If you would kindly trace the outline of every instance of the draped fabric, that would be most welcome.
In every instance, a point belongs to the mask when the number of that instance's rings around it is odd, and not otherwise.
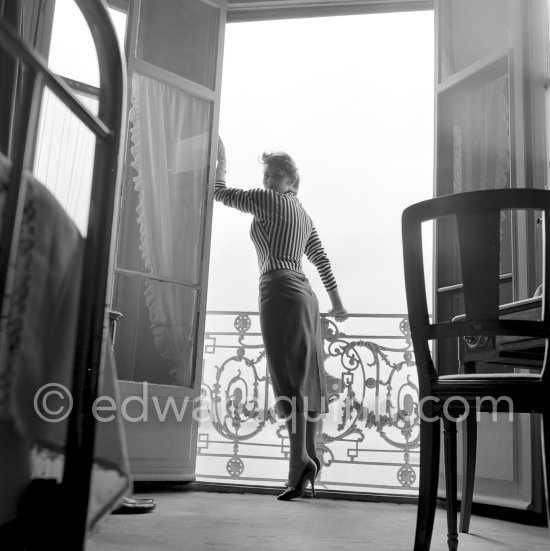
[[[174,385],[192,386],[194,381],[193,355],[194,351],[196,310],[198,306],[194,290],[199,282],[204,209],[208,159],[211,104],[168,85],[142,75],[134,74],[132,86],[132,101],[130,113],[132,166],[135,170],[134,183],[139,196],[137,211],[140,236],[140,250],[146,272],[145,295],[152,335],[157,352],[173,366],[171,374]]]
[[[449,133],[448,138],[452,144],[452,160],[453,176],[452,189],[445,187],[445,193],[456,193],[484,189],[504,188],[510,186],[510,102],[509,93],[510,79],[505,72],[495,74],[495,65],[492,61],[493,66],[488,65],[465,77],[444,93],[452,99],[447,99],[444,107],[440,106],[440,118],[450,116],[449,122],[440,122]],[[509,14],[510,6],[508,0],[447,0],[438,7],[438,23],[440,27],[438,34],[439,70],[440,83],[449,83],[452,77],[461,71],[474,68],[476,63],[496,55],[505,56],[510,44]],[[484,28],[484,33],[476,32],[471,25],[472,13],[476,16],[478,28]],[[492,75],[490,80],[482,78],[484,74]]]
[[[482,81],[476,86],[457,85],[458,92],[453,96],[451,90],[441,119],[447,116],[446,138],[451,147],[446,154],[452,164],[451,180],[439,182],[440,193],[457,193],[487,189],[497,189],[511,187],[511,179],[510,82],[509,74],[503,72],[490,80]],[[451,13],[443,17],[443,33],[442,58],[442,74],[449,76],[476,60],[469,39],[470,29],[461,27],[456,21],[453,27]],[[512,271],[511,215],[503,211],[501,215],[501,248],[500,267],[502,275]],[[444,285],[459,283],[462,277],[458,259],[458,243],[455,239],[449,248],[447,259],[447,272],[442,281]],[[511,286],[503,283],[501,290],[503,302],[511,300]],[[497,33],[494,46],[504,49],[507,41]],[[486,6],[488,18],[493,9],[498,11],[496,3],[492,0]],[[453,10],[466,9],[462,4],[452,3]],[[478,55],[487,54],[484,50],[480,50]],[[446,3],[446,10],[452,6]]]
[[[456,101],[453,110],[453,193],[486,189],[508,188],[510,184],[510,111],[508,95],[509,78],[506,74]]]
[[[27,477],[61,478],[69,417],[64,415],[72,383],[84,240],[73,222],[52,194],[38,181],[30,180],[28,184],[7,325],[1,335],[3,342],[0,364],[0,426],[4,435],[9,435],[9,443],[3,441],[0,447],[0,464],[10,465],[10,474],[23,480]],[[106,397],[113,406],[110,421],[97,423],[88,523],[90,530],[113,507],[129,486],[130,477],[116,386],[116,371],[107,329],[105,329],[102,350],[99,395]],[[18,466],[10,456],[12,450],[27,446],[29,454]],[[0,194],[0,222],[2,217],[5,192]],[[3,514],[8,514],[9,504],[2,503]],[[48,397],[44,391],[54,391]]]

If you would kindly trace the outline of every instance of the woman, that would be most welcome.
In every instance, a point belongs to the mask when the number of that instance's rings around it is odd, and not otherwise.
[[[342,304],[331,267],[313,223],[296,196],[299,185],[299,175],[294,161],[285,153],[262,154],[264,164],[263,183],[265,189],[244,190],[225,187],[226,157],[221,139],[218,144],[218,157],[214,198],[226,205],[254,215],[251,228],[251,237],[257,252],[260,271],[259,309],[261,329],[269,372],[275,396],[278,415],[284,418],[289,433],[290,445],[289,475],[287,489],[277,497],[281,500],[289,500],[303,495],[307,482],[311,482],[313,493],[315,476],[320,465],[315,449],[317,426],[321,414],[328,410],[318,301],[302,271],[303,254],[316,266],[332,304],[331,314],[339,320],[345,318],[347,313]]]

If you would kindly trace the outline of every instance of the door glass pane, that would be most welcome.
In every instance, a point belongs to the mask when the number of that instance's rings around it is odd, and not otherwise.
[[[49,89],[45,89],[42,98],[38,133],[37,136],[33,171],[36,178],[49,189],[73,220],[82,234],[86,236],[87,230],[92,179],[92,173],[96,139],[94,135]],[[97,113],[98,99],[73,92],[79,100],[91,113]]]
[[[84,17],[75,2],[71,1],[56,2],[55,7],[49,58],[49,64],[52,71],[71,79],[95,86],[99,86],[99,71],[95,46],[91,33]],[[112,8],[108,9],[122,52],[124,48],[124,42],[127,18],[127,14]]]
[[[158,0],[142,0],[140,13],[136,57],[213,90],[215,78],[220,10],[200,0],[163,0],[161,10]]]
[[[506,188],[511,186],[511,174],[510,79],[508,73],[508,55],[503,57],[439,94],[438,99],[438,195],[486,189]]]
[[[440,53],[440,80],[442,81],[479,60],[485,57],[508,48],[510,37],[510,0],[446,0],[441,3],[440,29],[439,33]]]
[[[452,150],[448,153],[452,160],[452,193],[485,189],[505,188],[510,187],[510,164],[511,160],[509,82],[508,74],[504,74],[496,79],[476,89],[458,94],[450,100],[446,111],[448,126],[444,130],[452,141]]]
[[[115,346],[115,354],[119,379],[135,381],[186,386],[192,386],[194,375],[194,364],[197,290],[140,277],[130,277],[118,274],[115,277],[113,308],[124,316],[117,322]]]
[[[202,249],[202,234],[206,201],[212,104],[143,75],[135,75],[132,84],[132,103],[130,115],[132,150],[132,172],[125,186],[117,267],[139,271],[188,284],[198,284],[200,279],[200,256]]]
[[[462,272],[459,257],[459,246],[457,234],[456,220],[452,217],[447,217],[440,220],[436,227],[440,237],[437,257],[439,289],[463,283]],[[512,273],[512,221],[513,215],[511,211],[502,211],[500,221],[500,274],[503,275]],[[512,292],[511,279],[506,279],[501,282],[500,297],[500,304],[512,301]],[[461,298],[459,290],[449,290],[445,296],[452,296],[457,299]],[[461,308],[457,310],[451,307],[452,316],[462,312]]]
[[[511,154],[509,77],[507,71],[507,58],[503,58],[487,71],[483,71],[440,96],[439,108],[439,195],[488,189],[511,188]],[[439,226],[442,245],[439,252],[442,263],[439,278],[439,287],[461,283],[460,269],[457,260],[457,242],[449,243],[450,236],[455,234],[450,221],[446,221]],[[502,213],[501,274],[510,273],[512,269],[512,219],[510,213]],[[483,78],[488,74],[498,74],[499,70],[502,74],[491,80]],[[510,298],[510,285],[503,287],[503,293]]]
[[[134,187],[133,180],[136,174],[135,169],[129,167],[128,171],[129,175],[127,181],[123,183],[123,191],[121,205],[118,235],[118,240],[119,244],[116,251],[116,267],[139,272],[145,274],[146,270],[140,248],[140,229],[137,211],[139,203],[139,194]]]

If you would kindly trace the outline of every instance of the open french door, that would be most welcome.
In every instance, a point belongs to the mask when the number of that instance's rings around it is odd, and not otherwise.
[[[203,413],[199,406],[212,208],[212,193],[216,153],[214,144],[218,124],[224,27],[226,20],[236,22],[294,17],[307,17],[421,9],[432,9],[432,0],[371,1],[292,2],[278,0],[108,0],[111,5],[128,12],[126,51],[129,73],[130,121],[118,236],[112,309],[123,314],[116,327],[115,351],[131,469],[135,480],[194,480],[198,420]],[[162,158],[158,144],[171,134],[166,132],[159,138],[159,127],[172,128],[176,154],[162,170],[156,165]],[[203,183],[185,188],[174,200],[176,211],[158,207],[157,200],[166,207],[166,189],[176,189],[179,181],[190,182],[189,178]],[[173,117],[167,116],[169,106],[189,104],[186,113],[201,113],[200,120],[189,120],[181,111]],[[149,149],[149,174],[145,169],[143,139],[145,135],[153,136]],[[176,120],[182,120],[183,133],[175,132]],[[166,176],[164,185],[156,184],[159,174]],[[137,117],[145,108],[149,117]],[[162,229],[161,237],[152,230]]]
[[[194,480],[203,343],[215,164],[220,95],[223,41],[226,15],[225,0],[129,0],[126,42],[131,104],[113,287],[112,309],[123,314],[116,326],[115,350],[122,407],[131,469],[134,480],[160,480],[183,481]]]
[[[545,115],[545,98],[548,73],[548,17],[546,0],[436,0],[436,112],[435,195],[510,187],[528,187],[543,188],[546,184],[547,166]],[[540,453],[536,417],[517,413],[511,423],[505,416],[494,423],[489,417],[482,417],[478,430],[479,445],[474,500],[489,504],[541,511]],[[531,297],[541,281],[540,227],[535,218],[520,217],[509,212],[502,221],[501,286],[501,304]],[[462,314],[460,271],[457,264],[456,243],[450,241],[449,220],[437,226],[434,252],[435,316],[440,321]],[[458,354],[456,343],[438,347],[438,359],[441,366],[456,361]]]

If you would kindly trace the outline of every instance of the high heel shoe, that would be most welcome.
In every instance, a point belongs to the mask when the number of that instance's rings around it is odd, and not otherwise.
[[[313,460],[316,466],[316,480],[319,475],[321,470],[321,464],[320,460],[317,456],[313,458]]]
[[[315,479],[317,480],[319,477],[321,469],[321,463],[318,457],[316,455],[312,460],[315,464],[317,469]],[[288,481],[284,483],[284,486],[287,487],[289,486]]]
[[[302,472],[297,484],[296,487],[288,486],[286,490],[281,494],[277,496],[278,500],[288,501],[303,496],[308,480],[311,484],[312,488],[312,494],[315,498],[315,479],[317,468],[314,461],[310,460]]]

